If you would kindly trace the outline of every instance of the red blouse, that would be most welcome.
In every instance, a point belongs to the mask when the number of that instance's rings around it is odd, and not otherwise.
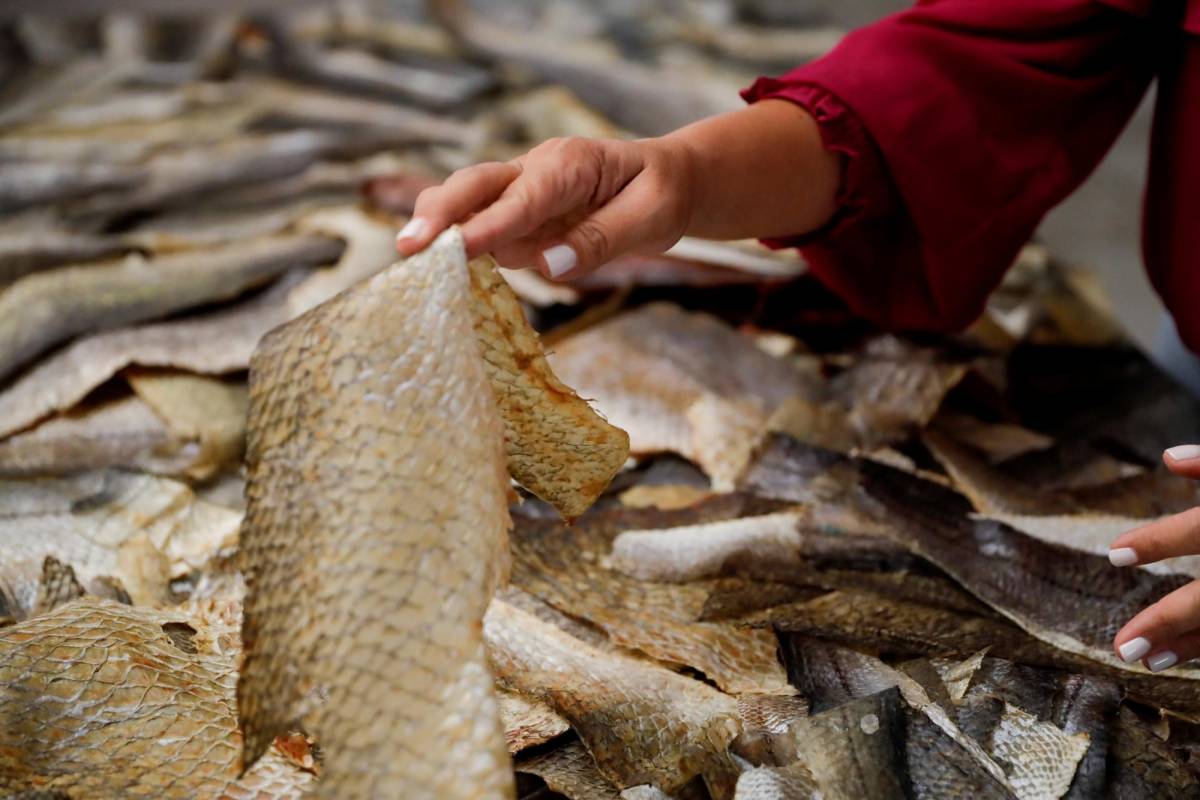
[[[800,247],[817,275],[862,315],[890,329],[962,330],[981,314],[987,297],[1047,211],[1076,189],[1104,156],[1156,76],[1160,82],[1143,223],[1143,251],[1151,281],[1175,317],[1183,341],[1200,352],[1200,49],[1200,0],[922,0],[914,7],[853,33],[825,57],[776,79],[762,78],[744,92],[745,99],[784,98],[804,106],[819,122],[826,146],[846,155],[839,214],[821,231],[768,244]]]

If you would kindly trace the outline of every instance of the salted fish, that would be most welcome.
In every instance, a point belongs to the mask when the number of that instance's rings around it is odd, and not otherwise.
[[[891,536],[947,572],[972,593],[1036,637],[1065,650],[1120,669],[1140,670],[1141,666],[1124,664],[1112,651],[1111,640],[1128,619],[1150,603],[1189,582],[1190,577],[1178,575],[1165,576],[1137,570],[1116,570],[1105,558],[1037,540],[1001,523],[971,519],[969,502],[951,490],[864,460],[860,465],[864,489],[892,521]],[[1185,668],[1179,674],[1198,678]]]
[[[225,797],[236,800],[298,800],[314,782],[313,773],[298,768],[276,748],[242,774],[235,702],[236,666],[234,655],[215,650],[209,622],[183,613],[129,607],[106,601],[80,600],[0,631],[0,790],[17,791],[33,788],[100,800],[145,796],[168,798]],[[58,731],[62,735],[47,737],[45,731]]]
[[[1113,732],[1109,761],[1110,773],[1105,796],[1116,798],[1159,798],[1168,797],[1192,800],[1200,797],[1200,786],[1193,771],[1151,727],[1138,718],[1130,708],[1124,707],[1119,710]]]
[[[130,250],[130,245],[117,236],[85,233],[50,227],[45,229],[0,230],[0,285],[5,285],[34,272],[62,264],[89,261],[119,254]]]
[[[545,700],[569,721],[595,759],[600,771],[620,789],[650,783],[667,792],[678,789],[697,775],[723,767],[726,747],[738,733],[737,707],[733,699],[700,682],[646,662],[597,650],[555,627],[497,600],[489,610],[483,627],[489,658],[501,685]]]
[[[77,335],[148,320],[203,303],[232,298],[296,266],[321,264],[336,259],[343,247],[341,241],[313,235],[286,235],[260,238],[201,253],[181,253],[148,260],[132,256],[118,262],[61,269],[29,276],[0,291],[0,378],[9,376],[15,369],[52,346]]]
[[[587,329],[557,344],[549,362],[561,377],[593,401],[596,407],[617,425],[629,432],[634,453],[674,452],[698,463],[712,479],[716,490],[728,490],[750,456],[749,452],[771,410],[791,396],[815,392],[812,378],[784,360],[770,356],[718,320],[700,313],[689,313],[665,303],[650,305]]]
[[[170,479],[110,470],[83,473],[72,477],[25,480],[0,480],[0,553],[4,565],[0,573],[0,597],[7,615],[22,619],[35,607],[45,559],[51,557],[71,568],[84,588],[92,594],[108,595],[107,579],[116,580],[136,604],[152,605],[166,599],[168,581],[200,567],[222,548],[236,544],[241,514],[197,499],[188,486]]]
[[[342,799],[404,789],[411,797],[511,797],[512,779],[478,624],[505,569],[508,482],[503,448],[531,465],[539,458],[577,462],[585,451],[591,462],[569,473],[532,471],[532,491],[558,499],[566,509],[587,505],[606,485],[597,472],[626,455],[597,453],[597,444],[621,440],[572,393],[538,394],[554,377],[545,375],[504,376],[499,358],[491,381],[485,354],[533,340],[511,319],[503,337],[480,346],[477,322],[471,283],[488,264],[467,268],[461,234],[452,228],[423,253],[374,276],[269,334],[252,359],[247,521],[241,534],[248,584],[243,631],[247,657],[238,683],[239,712],[246,734],[246,762],[253,763],[273,737],[297,717],[320,739],[326,758],[320,792]],[[536,416],[566,417],[593,433],[587,451],[537,436]],[[505,429],[497,400],[513,387],[529,387],[522,423]],[[350,506],[329,499],[344,498],[349,486],[358,494]],[[434,754],[412,743],[439,741]],[[517,306],[514,300],[495,306],[497,315]],[[581,504],[571,491],[591,496]]]

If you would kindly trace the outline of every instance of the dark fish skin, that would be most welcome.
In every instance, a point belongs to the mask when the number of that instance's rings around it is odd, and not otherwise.
[[[905,705],[898,689],[892,688],[842,705],[798,721],[796,725],[795,743],[801,760],[807,763],[826,800],[861,800],[865,798],[904,798],[913,796],[906,765],[905,742]]]
[[[765,436],[738,482],[739,490],[760,496],[803,503],[818,503],[844,500],[858,482],[858,474],[851,460],[837,452],[805,444],[783,433],[773,432]]]
[[[970,655],[988,647],[994,655],[1030,665],[1051,667],[1112,680],[1121,686],[1130,696],[1158,706],[1194,713],[1200,712],[1200,682],[1167,674],[1153,674],[1110,667],[1037,640],[1008,621],[876,596],[865,592],[837,591],[804,603],[773,609],[769,615],[775,630],[802,634],[880,653],[917,656]]]
[[[1143,570],[1115,570],[1106,558],[1038,540],[999,522],[970,519],[971,505],[954,491],[873,462],[863,461],[859,463],[865,492],[878,503],[892,525],[891,534],[906,546],[943,569],[969,591],[1040,638],[1112,665],[1120,664],[1111,651],[1111,641],[1121,627],[1141,609],[1192,580],[1189,576],[1153,574]]]
[[[1193,800],[1200,797],[1200,784],[1181,758],[1127,707],[1119,710],[1109,745],[1107,768],[1108,782],[1103,796],[1109,800],[1157,800],[1161,798],[1175,798]]]
[[[910,711],[906,716],[906,761],[915,800],[940,800],[944,798],[973,798],[977,800],[1014,800],[1014,794],[978,764],[968,752],[947,736],[924,715]]]
[[[0,379],[8,376],[17,368],[49,348],[77,335],[145,321],[208,302],[232,298],[294,267],[327,263],[336,260],[345,246],[340,240],[310,235],[283,235],[236,243],[198,253],[182,252],[143,262],[123,261],[58,270],[27,276],[0,292]]]
[[[1052,721],[1067,734],[1086,732],[1089,736],[1089,747],[1077,767],[1075,777],[1064,800],[1081,800],[1101,796],[1108,781],[1107,756],[1122,692],[1114,681],[1078,674],[1065,676],[1053,710]]]
[[[879,660],[854,650],[792,634],[780,633],[780,647],[789,681],[808,701],[810,715],[824,712],[860,698],[875,694],[893,686],[895,682],[875,669]]]

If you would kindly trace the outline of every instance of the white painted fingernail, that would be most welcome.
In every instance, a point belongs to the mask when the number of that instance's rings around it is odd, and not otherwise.
[[[546,262],[551,277],[558,277],[574,268],[577,262],[577,256],[574,250],[569,245],[561,244],[545,250],[542,255]]]
[[[1159,653],[1147,659],[1147,665],[1152,672],[1159,672],[1167,669],[1175,665],[1178,661],[1178,656],[1172,651],[1167,650]]]
[[[1120,656],[1125,663],[1132,663],[1141,659],[1151,650],[1151,643],[1145,637],[1138,637],[1127,642],[1119,647]]]
[[[1138,557],[1136,551],[1132,548],[1126,547],[1110,549],[1108,556],[1110,561],[1115,567],[1124,567],[1134,565],[1138,563]]]
[[[1166,454],[1175,462],[1189,461],[1195,459],[1200,458],[1200,445],[1189,444],[1172,447],[1166,450]]]
[[[401,229],[396,237],[397,241],[419,237],[425,230],[427,226],[426,219],[419,217],[414,217],[406,224]]]

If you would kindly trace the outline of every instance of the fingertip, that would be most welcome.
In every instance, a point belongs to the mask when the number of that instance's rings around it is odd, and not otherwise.
[[[395,244],[397,251],[404,255],[412,255],[425,247],[437,232],[425,217],[415,216],[401,228],[396,237]]]
[[[1123,546],[1110,549],[1108,556],[1111,564],[1116,567],[1126,567],[1138,564],[1138,556],[1136,550],[1131,547]]]
[[[578,254],[573,247],[565,243],[552,246],[542,252],[539,266],[545,275],[552,280],[560,280],[576,269],[579,264]]]
[[[1184,471],[1192,473],[1200,472],[1200,445],[1192,444],[1183,444],[1166,449],[1163,454],[1163,462],[1174,471]]]

